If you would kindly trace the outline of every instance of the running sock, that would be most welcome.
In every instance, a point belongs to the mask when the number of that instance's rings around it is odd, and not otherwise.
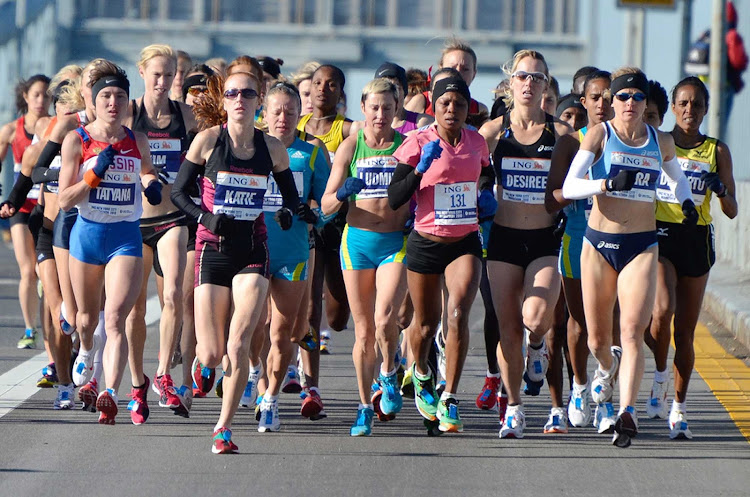
[[[451,392],[445,391],[441,394],[440,401],[447,400],[447,399],[452,398],[455,400],[455,394]]]
[[[654,370],[654,380],[659,383],[663,383],[669,380],[669,376],[668,369],[663,370],[665,371]]]
[[[142,385],[138,386],[133,386],[133,388],[138,390],[141,389],[145,388],[147,385],[147,384],[145,381]]]
[[[311,386],[313,387],[309,387],[309,391],[311,392],[315,392],[319,394],[319,388],[315,386]]]
[[[487,369],[486,377],[491,378],[499,378],[501,377],[501,373],[499,372],[495,374],[492,373],[488,370]]]
[[[573,383],[573,388],[579,391],[580,391],[584,390],[587,386],[588,383],[584,384],[579,384],[574,378]]]
[[[678,411],[682,412],[686,412],[686,404],[685,402],[679,403],[675,400],[673,400],[672,407],[671,409],[673,412]]]
[[[276,403],[278,399],[278,394],[274,396],[269,395],[263,397],[263,402],[265,402],[269,404]]]
[[[392,376],[396,374],[398,370],[398,367],[395,367],[391,370],[386,372],[384,372],[381,365],[380,373],[385,377],[387,377]]]
[[[93,335],[99,337],[100,346],[94,356],[93,379],[95,379],[99,382],[103,371],[102,360],[104,350],[107,339],[105,328],[104,312],[100,311],[99,316],[99,320]]]
[[[32,328],[26,328],[25,331],[25,336],[29,338],[33,337],[34,329]]]
[[[529,342],[529,347],[530,347],[535,350],[539,350],[543,347],[544,343],[544,341],[543,340],[536,344],[535,344],[530,341]]]
[[[358,410],[360,410],[364,408],[372,410],[374,410],[374,406],[372,403],[368,404],[361,404],[361,402],[358,406]]]
[[[414,371],[414,375],[418,380],[422,381],[426,381],[432,378],[431,374],[424,375],[420,373],[419,372],[417,368],[415,366]]]

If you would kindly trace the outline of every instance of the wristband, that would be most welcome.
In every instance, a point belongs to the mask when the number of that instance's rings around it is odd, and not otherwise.
[[[83,180],[89,185],[91,189],[96,189],[102,180],[102,179],[97,176],[95,172],[94,173],[93,169],[87,171],[84,175]]]

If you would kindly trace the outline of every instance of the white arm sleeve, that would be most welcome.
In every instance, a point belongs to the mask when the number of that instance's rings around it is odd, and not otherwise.
[[[676,157],[674,157],[668,161],[664,161],[662,165],[663,172],[666,174],[668,181],[668,185],[681,205],[686,200],[692,200],[692,194],[689,182],[682,170]]]
[[[601,180],[594,180],[584,179],[588,170],[593,163],[595,156],[593,152],[585,150],[579,150],[576,154],[572,162],[569,170],[564,182],[562,191],[564,198],[571,200],[588,198],[602,193],[601,186]]]

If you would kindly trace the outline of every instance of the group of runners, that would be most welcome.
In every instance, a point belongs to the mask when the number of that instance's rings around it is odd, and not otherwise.
[[[330,352],[331,330],[342,331],[351,318],[356,336],[352,353],[359,401],[349,434],[370,436],[375,422],[393,420],[411,397],[431,434],[463,431],[457,393],[469,345],[469,314],[478,290],[483,299],[487,373],[474,404],[499,413],[499,438],[523,438],[526,425],[523,393],[534,397],[547,379],[552,404],[545,434],[591,425],[625,448],[638,433],[638,394],[645,367],[643,341],[654,351],[654,380],[645,413],[667,421],[669,438],[691,438],[685,401],[694,360],[693,336],[714,252],[710,207],[713,195],[729,218],[737,215],[731,156],[726,144],[699,131],[710,101],[702,81],[689,76],[676,84],[670,94],[636,68],[624,67],[611,72],[588,66],[576,73],[570,94],[560,96],[542,53],[521,49],[503,69],[505,76],[491,109],[471,97],[470,86],[477,72],[477,55],[465,41],[450,38],[431,76],[384,61],[361,93],[362,122],[346,118],[345,74],[338,66],[311,62],[284,78],[279,58],[242,56],[224,65],[192,64],[188,55],[161,44],[143,48],[137,66],[146,92],[133,99],[127,74],[111,61],[96,58],[83,67],[65,66],[51,79],[37,74],[18,85],[19,118],[0,129],[0,158],[13,148],[16,181],[0,213],[10,220],[14,251],[20,270],[19,298],[26,327],[18,348],[35,348],[38,307],[49,361],[38,384],[58,388],[53,408],[97,411],[99,424],[114,424],[120,408],[118,394],[128,366],[131,385],[127,409],[134,425],[149,419],[148,389],[154,390],[160,406],[188,418],[194,399],[215,390],[223,402],[212,440],[213,453],[237,452],[230,429],[238,409],[255,408],[259,432],[279,431],[279,393],[301,392],[300,414],[314,421],[326,417],[319,379],[320,354]],[[160,305],[158,369],[145,371],[146,304],[152,268]],[[671,337],[675,338],[673,402],[667,358]],[[670,133],[658,130],[670,107],[677,123]],[[619,381],[619,408],[615,408],[615,384]]]

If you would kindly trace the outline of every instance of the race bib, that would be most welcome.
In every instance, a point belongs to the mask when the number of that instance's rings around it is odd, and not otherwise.
[[[140,195],[140,175],[141,159],[128,156],[116,155],[113,163],[106,172],[104,177],[97,187],[90,191],[88,202],[91,209],[113,217],[127,217],[135,212],[136,195]],[[97,157],[92,157],[86,162],[96,163]]]
[[[610,162],[611,165],[608,178],[613,178],[622,170],[633,170],[637,171],[634,187],[628,191],[605,192],[607,196],[645,202],[653,202],[655,198],[655,192],[657,181],[661,171],[660,162],[657,158],[647,157],[618,151],[610,154]]]
[[[213,211],[214,215],[222,213],[233,216],[236,220],[247,221],[254,221],[263,211],[263,199],[268,186],[268,180],[266,176],[223,171],[217,174]]]
[[[435,185],[434,190],[435,225],[469,225],[478,223],[476,203],[477,201],[476,182],[460,182],[452,184],[439,184]]]
[[[356,195],[356,199],[379,198],[387,198],[387,190],[398,162],[393,156],[377,156],[375,157],[364,158],[356,161],[357,176],[364,181],[366,186]]]
[[[503,190],[503,200],[531,204],[544,204],[545,191],[551,163],[551,159],[535,159],[512,157],[503,157],[501,164],[501,178]]]
[[[181,162],[182,155],[181,144],[181,139],[173,138],[155,139],[149,139],[150,156],[154,167],[163,171],[167,176],[168,180],[168,184],[173,184],[176,178]]]
[[[702,172],[710,172],[711,167],[710,163],[677,157],[682,170],[686,176],[690,185],[695,205],[700,205],[704,202],[707,191],[707,187],[705,183],[701,178]],[[659,200],[667,203],[680,204],[671,190],[668,185],[668,177],[661,173],[656,193]]]
[[[268,181],[268,185],[263,202],[263,211],[274,212],[283,206],[283,199],[276,183],[272,176],[269,176]],[[304,172],[300,171],[292,171],[293,176],[298,195],[303,203],[304,201],[303,197],[304,191]]]

